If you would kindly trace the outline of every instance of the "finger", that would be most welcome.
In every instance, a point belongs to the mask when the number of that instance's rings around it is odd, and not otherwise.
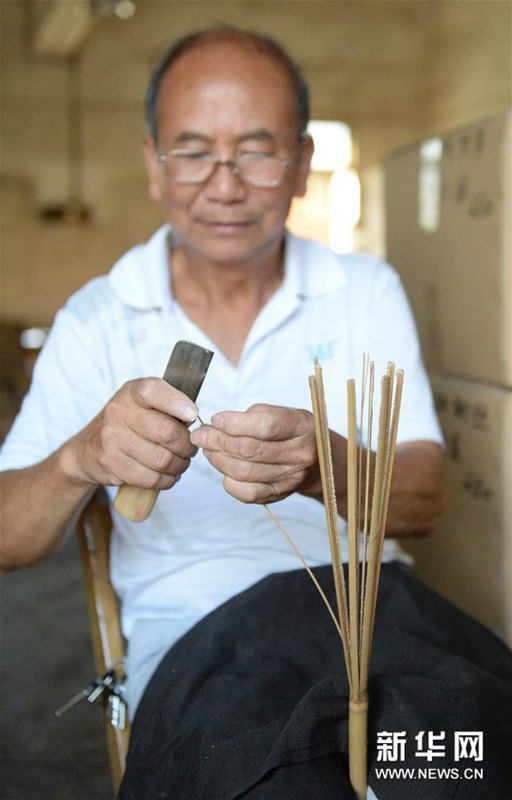
[[[313,437],[306,445],[303,437],[280,441],[265,440],[246,436],[231,436],[210,426],[203,426],[191,433],[190,439],[192,443],[212,453],[221,453],[241,460],[266,464],[309,464],[316,458],[316,454]]]
[[[158,472],[142,465],[137,461],[124,453],[120,453],[117,458],[115,468],[108,471],[108,479],[103,482],[107,485],[117,485],[126,484],[146,489],[163,490],[171,488],[180,479],[181,475],[171,475]]]
[[[192,432],[190,436],[191,443],[208,451],[224,453],[240,459],[272,463],[279,460],[283,450],[282,443],[273,442],[247,436],[236,436],[228,435],[214,427],[205,425]]]
[[[194,422],[197,418],[198,410],[195,404],[182,392],[169,385],[165,380],[157,378],[147,378],[130,382],[126,384],[130,397],[138,406],[157,410],[179,419],[187,424]]]
[[[303,471],[301,467],[296,465],[269,464],[238,459],[225,454],[208,451],[204,451],[205,455],[212,466],[224,475],[238,481],[250,483],[280,483],[284,482],[288,484],[294,475],[300,475]]]
[[[305,432],[303,417],[306,412],[273,406],[260,406],[255,410],[249,410],[244,412],[230,411],[219,412],[212,417],[211,424],[214,428],[221,430],[232,436],[248,436],[265,440],[281,441],[301,435]]]
[[[284,497],[286,493],[282,493],[275,487],[265,483],[246,483],[237,481],[227,477],[224,480],[224,487],[226,492],[241,502],[249,504],[259,504],[276,502]]]
[[[188,467],[190,463],[190,458],[183,458],[167,448],[161,445],[150,442],[133,434],[127,441],[123,442],[122,449],[123,454],[127,456],[143,467],[161,474],[176,476],[184,472]]]
[[[143,439],[155,444],[160,444],[183,458],[189,458],[194,455],[197,449],[191,441],[188,429],[184,423],[165,413],[151,409],[145,409],[144,412],[128,416],[124,423],[130,430]]]

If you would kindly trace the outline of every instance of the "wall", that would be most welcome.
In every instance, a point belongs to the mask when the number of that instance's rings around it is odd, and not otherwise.
[[[353,124],[354,135],[359,142],[363,213],[359,234],[360,247],[384,256],[386,252],[384,210],[384,186],[381,163],[385,156],[400,147],[425,137],[434,136],[471,121],[503,112],[512,105],[512,67],[511,63],[512,15],[512,3],[491,0],[490,2],[442,2],[432,3],[436,8],[435,36],[429,39],[424,52],[424,83],[417,91],[422,101],[422,111],[417,110],[411,120],[405,109],[404,121],[409,120],[409,126],[388,126],[384,112],[376,124],[362,121]]]
[[[160,211],[148,201],[140,148],[143,131],[141,101],[149,71],[166,42],[196,27],[227,20],[277,36],[299,61],[312,87],[312,109],[314,117],[342,119],[352,126],[363,180],[363,220],[359,233],[359,246],[383,253],[380,186],[376,165],[387,152],[413,139],[505,107],[510,100],[510,5],[506,2],[346,2],[249,2],[138,2],[136,15],[126,22],[110,19],[98,20],[82,50],[81,85],[84,157],[83,196],[93,212],[90,224],[82,227],[43,223],[38,215],[42,206],[67,199],[68,189],[66,118],[67,65],[61,60],[37,55],[32,48],[36,9],[41,16],[43,3],[17,2],[0,3],[2,19],[2,81],[1,252],[3,289],[0,308],[3,318],[26,324],[50,324],[56,310],[70,294],[92,276],[105,272],[124,249],[145,238],[161,221]]]
[[[512,291],[512,260],[510,232],[512,213],[511,170],[512,116],[510,112],[479,120],[451,131],[433,146],[413,145],[389,156],[385,163],[386,217],[388,256],[401,275],[416,318],[426,365],[432,374],[437,407],[446,442],[449,509],[435,534],[426,541],[407,543],[415,558],[420,575],[434,588],[512,642]]]

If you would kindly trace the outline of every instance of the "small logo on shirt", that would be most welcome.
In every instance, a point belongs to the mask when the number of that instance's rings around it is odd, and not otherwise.
[[[312,361],[315,357],[319,359],[320,362],[334,358],[334,350],[337,343],[334,339],[330,341],[307,346],[308,358]]]

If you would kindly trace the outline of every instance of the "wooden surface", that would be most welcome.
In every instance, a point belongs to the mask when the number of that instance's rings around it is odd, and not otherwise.
[[[77,530],[79,535],[90,619],[91,633],[94,657],[97,674],[102,675],[115,665],[116,672],[122,677],[124,668],[122,662],[125,648],[120,625],[118,601],[110,581],[109,558],[111,519],[108,505],[101,494],[96,494],[82,513]],[[105,727],[113,782],[116,791],[120,783],[124,770],[129,738],[129,726],[124,730],[118,730],[110,724],[109,705],[106,697],[104,703]]]

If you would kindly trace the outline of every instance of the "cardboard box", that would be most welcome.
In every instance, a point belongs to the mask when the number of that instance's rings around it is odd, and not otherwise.
[[[510,113],[482,120],[433,139],[418,143],[391,155],[384,163],[386,207],[386,258],[399,270],[411,301],[418,325],[425,360],[429,369],[470,379],[508,387],[512,387],[512,273],[511,240],[512,207],[511,190],[512,117]]]
[[[433,374],[432,382],[439,417],[445,436],[447,451],[447,476],[450,499],[449,508],[439,529],[428,538],[407,543],[406,549],[414,555],[420,575],[430,586],[512,643],[512,391],[495,388]]]

